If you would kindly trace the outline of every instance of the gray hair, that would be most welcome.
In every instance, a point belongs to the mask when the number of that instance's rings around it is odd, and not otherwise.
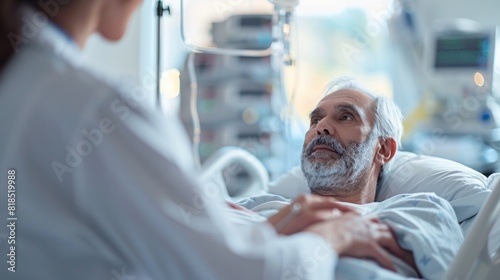
[[[394,139],[399,147],[401,147],[401,140],[403,132],[403,117],[399,108],[391,99],[381,95],[376,94],[359,84],[354,78],[348,77],[341,77],[330,82],[323,91],[323,96],[325,96],[342,89],[355,90],[365,94],[373,98],[375,102],[375,108],[374,125],[371,133],[376,137],[380,137],[385,140],[390,138]],[[383,169],[388,170],[393,161],[391,161],[385,164]]]

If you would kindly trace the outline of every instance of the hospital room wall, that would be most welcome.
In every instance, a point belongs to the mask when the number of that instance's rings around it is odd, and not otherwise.
[[[105,40],[98,35],[93,35],[89,41],[83,53],[84,58],[90,66],[98,71],[117,76],[127,80],[133,79],[140,83],[150,94],[144,102],[147,106],[154,107],[156,100],[156,89],[151,85],[156,85],[157,49],[156,37],[157,31],[156,0],[145,0],[140,8],[134,13],[129,24],[128,29],[123,38],[118,42],[110,42]],[[180,0],[173,0],[163,4],[172,6],[171,16],[166,14],[163,20],[162,50],[163,62],[160,69],[165,70],[175,68],[179,69],[183,64],[187,52],[185,47],[181,40],[180,33],[180,12],[179,10]],[[165,58],[169,56],[168,63],[165,63]]]
[[[150,93],[144,100],[145,105],[153,107],[155,98],[154,92],[155,72],[155,64],[154,60],[156,51],[154,34],[156,34],[155,26],[153,21],[154,15],[153,1],[144,1],[142,8],[137,10],[132,16],[127,30],[123,38],[117,42],[111,42],[104,39],[99,35],[96,34],[91,36],[83,52],[83,58],[90,67],[99,73],[103,73],[117,77],[123,81],[134,80],[138,82],[144,87],[148,89]],[[145,18],[151,20],[144,20]]]
[[[500,25],[500,17],[498,17],[498,12],[500,9],[500,1],[496,0],[479,0],[475,1],[463,0],[421,0],[420,6],[424,7],[424,11],[427,15],[427,19],[448,18],[454,18],[461,17],[475,20],[483,24]]]
[[[140,34],[140,14],[136,12],[132,17],[129,27],[124,37],[118,42],[111,42],[107,41],[97,34],[93,35],[88,42],[83,54],[84,58],[92,67],[104,72],[111,73],[120,76],[125,76],[132,77],[136,79],[139,78],[139,46],[140,42],[139,38]]]

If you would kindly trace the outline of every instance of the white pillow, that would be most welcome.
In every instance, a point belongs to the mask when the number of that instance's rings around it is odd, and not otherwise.
[[[311,193],[307,183],[300,166],[296,166],[291,169],[286,173],[282,175],[275,180],[268,183],[270,193],[280,195],[284,197],[292,199],[301,194],[306,193]]]
[[[488,179],[479,172],[453,161],[429,156],[423,156],[408,152],[398,151],[393,160],[393,164],[385,171],[377,193],[376,201],[382,201],[398,194],[406,193],[433,192],[450,202],[456,213],[458,221],[462,223],[462,229],[466,231],[477,213],[486,200],[491,191],[487,186]],[[306,180],[299,166],[295,167],[287,173],[269,184],[270,193],[278,194],[289,198],[293,198],[302,193],[310,193]]]
[[[459,163],[449,160],[435,157],[418,155],[408,152],[398,151],[394,159],[394,163],[389,170],[386,170],[376,197],[376,201],[382,201],[395,195],[403,193],[432,192],[441,197],[449,201],[455,211],[458,221],[462,223],[462,229],[466,232],[472,222],[470,218],[474,217],[487,199],[491,191],[488,187],[488,179],[482,174],[474,170]]]

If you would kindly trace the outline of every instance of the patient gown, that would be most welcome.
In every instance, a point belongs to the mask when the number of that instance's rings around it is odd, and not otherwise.
[[[431,193],[419,193],[415,194],[404,194],[398,195],[381,202],[375,202],[363,205],[349,204],[357,209],[364,215],[374,215],[392,228],[401,247],[408,250],[412,251],[417,266],[423,278],[428,279],[442,279],[447,269],[462,243],[464,238],[455,214],[449,202]],[[341,257],[336,267],[335,279],[368,279],[372,280],[379,279],[407,279],[418,278],[416,272],[408,265],[395,257],[391,257],[398,272],[397,274],[381,267],[373,261],[346,257]],[[275,195],[261,195],[240,200],[239,204],[260,214],[259,218],[249,216],[248,219],[258,220],[263,217],[267,217],[275,213],[280,208],[290,202],[288,199]],[[242,215],[234,213],[240,218],[245,219]]]

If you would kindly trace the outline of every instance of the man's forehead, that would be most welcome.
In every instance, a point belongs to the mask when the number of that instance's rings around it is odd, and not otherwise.
[[[348,103],[352,103],[352,104],[362,108],[366,108],[367,109],[372,108],[374,101],[372,97],[366,94],[356,90],[352,89],[343,89],[332,92],[321,99],[320,103],[324,101],[336,101],[340,102],[343,101]]]
[[[371,119],[374,117],[374,98],[366,94],[356,90],[352,89],[342,89],[333,92],[324,97],[318,104],[315,108],[322,111],[327,110],[331,108],[344,107],[351,107],[357,111],[360,115],[365,116]]]

